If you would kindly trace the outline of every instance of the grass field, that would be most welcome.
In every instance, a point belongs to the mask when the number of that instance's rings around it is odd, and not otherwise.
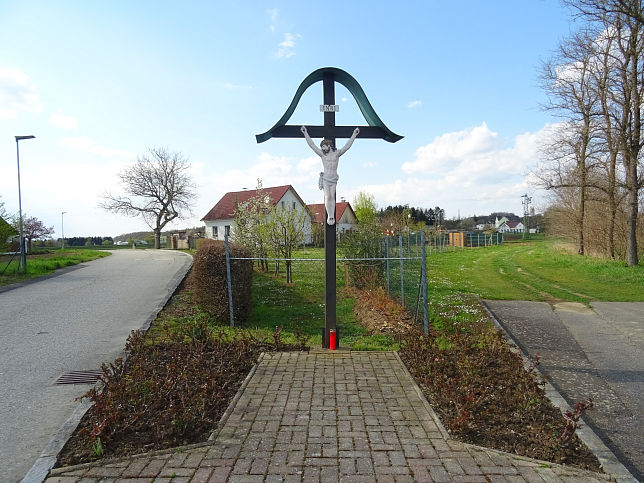
[[[430,321],[435,327],[447,327],[479,317],[477,298],[542,301],[572,301],[587,304],[592,300],[613,301],[644,301],[644,266],[628,267],[622,262],[585,257],[570,253],[564,244],[555,240],[537,240],[524,243],[517,243],[481,248],[452,250],[430,253],[427,258],[429,311]],[[269,273],[256,273],[253,288],[253,310],[246,326],[271,331],[280,326],[284,326],[284,335],[289,340],[295,328],[311,338],[313,344],[320,344],[320,328],[324,326],[324,263],[319,261],[294,262],[294,283],[286,286],[282,276]],[[345,285],[344,263],[339,262],[337,269],[337,320],[342,343],[354,349],[390,350],[397,347],[392,338],[380,335],[370,336],[357,322],[353,311],[354,301],[343,289]],[[407,305],[412,311],[416,301],[416,282],[419,272],[418,262],[410,262],[405,267]],[[306,249],[296,252],[295,258],[320,259],[324,257],[323,249]],[[399,280],[398,263],[392,263],[392,283]]]
[[[452,251],[428,256],[428,288],[432,298],[455,292],[472,293],[482,298],[516,300],[548,301],[559,300],[579,302],[587,304],[592,300],[611,301],[644,301],[644,266],[628,267],[623,262],[572,255],[561,242],[549,240],[517,244],[511,244],[482,248]]]
[[[298,251],[295,257],[309,259],[313,261],[293,262],[294,284],[285,285],[282,276],[275,276],[271,273],[255,273],[253,285],[253,307],[250,318],[246,326],[270,331],[279,326],[284,326],[286,340],[291,342],[290,335],[297,327],[304,335],[309,336],[312,344],[321,344],[321,329],[325,324],[325,301],[324,262],[318,260],[324,258],[324,249],[309,248]],[[337,301],[336,308],[337,328],[344,346],[350,346],[353,350],[390,349],[397,347],[392,338],[385,336],[372,336],[361,326],[357,323],[353,312],[354,300],[344,293],[345,277],[343,265],[339,264],[337,270]]]
[[[35,255],[29,255],[27,258],[27,269],[26,273],[18,273],[18,260],[16,256],[12,261],[5,259],[0,260],[0,286],[24,281],[43,276],[51,273],[58,269],[97,259],[103,257],[108,256],[109,252],[105,251],[82,249],[71,249],[69,250],[57,251]]]

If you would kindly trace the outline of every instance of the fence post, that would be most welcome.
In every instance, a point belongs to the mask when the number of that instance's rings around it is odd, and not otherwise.
[[[385,240],[385,247],[386,269],[386,276],[387,294],[389,297],[390,293],[390,274],[389,253],[389,235],[386,235]]]
[[[403,253],[403,242],[402,235],[399,235],[399,248],[400,266],[401,288],[401,305],[405,306],[404,295],[404,276]]]
[[[424,331],[426,335],[428,332],[428,311],[427,288],[427,275],[426,258],[425,237],[425,233],[424,228],[421,232],[421,246],[422,244],[421,252],[421,284],[423,300],[423,317]]]
[[[229,312],[230,326],[234,328],[234,317],[233,304],[232,289],[231,276],[230,257],[228,235],[226,232],[225,237],[225,252],[226,264],[227,282],[228,292]]]

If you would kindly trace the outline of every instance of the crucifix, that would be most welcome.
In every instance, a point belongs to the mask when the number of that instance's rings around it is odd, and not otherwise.
[[[330,332],[335,332],[338,340],[336,314],[336,251],[335,186],[337,182],[337,165],[339,157],[346,152],[357,137],[362,138],[383,139],[389,142],[396,142],[403,138],[388,129],[375,112],[358,82],[346,72],[336,68],[329,67],[316,70],[304,79],[300,85],[290,105],[282,117],[270,130],[256,136],[257,143],[261,143],[271,138],[305,138],[310,146],[323,160],[324,171],[321,175],[321,182],[325,194],[325,326],[322,330],[322,347],[329,348]],[[323,103],[319,108],[323,112],[324,122],[322,126],[298,126],[286,124],[295,110],[302,95],[310,86],[320,81],[323,83]],[[335,115],[339,110],[339,106],[335,104],[335,85],[336,81],[346,87],[353,96],[368,124],[364,126],[335,126]],[[339,151],[335,150],[336,138],[349,138],[349,142]],[[319,150],[310,138],[325,138]]]

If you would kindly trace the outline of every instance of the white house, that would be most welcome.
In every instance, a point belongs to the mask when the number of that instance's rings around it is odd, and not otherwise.
[[[522,222],[518,221],[513,222],[509,221],[504,221],[497,227],[497,231],[501,233],[524,233],[524,226]]]
[[[201,220],[205,223],[206,229],[205,236],[207,238],[223,240],[226,234],[231,235],[234,231],[234,213],[236,205],[245,203],[250,199],[258,195],[258,191],[253,189],[226,193]],[[306,205],[291,185],[263,188],[262,192],[268,199],[274,208],[307,210]],[[311,225],[310,221],[304,226],[305,236],[305,243],[311,243]],[[310,216],[306,218],[310,220]]]
[[[504,216],[500,218],[496,217],[495,218],[495,229],[498,230],[501,225],[508,222],[510,220],[506,217]]]
[[[355,228],[358,222],[357,218],[350,204],[344,200],[340,202],[336,202],[336,230],[338,234]],[[307,206],[312,216],[313,222],[323,224],[325,223],[325,204],[309,204]]]

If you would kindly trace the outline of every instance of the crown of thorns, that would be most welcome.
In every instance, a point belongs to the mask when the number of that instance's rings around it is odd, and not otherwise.
[[[333,140],[325,139],[321,141],[320,146],[321,148],[327,145],[332,149],[334,148]]]

